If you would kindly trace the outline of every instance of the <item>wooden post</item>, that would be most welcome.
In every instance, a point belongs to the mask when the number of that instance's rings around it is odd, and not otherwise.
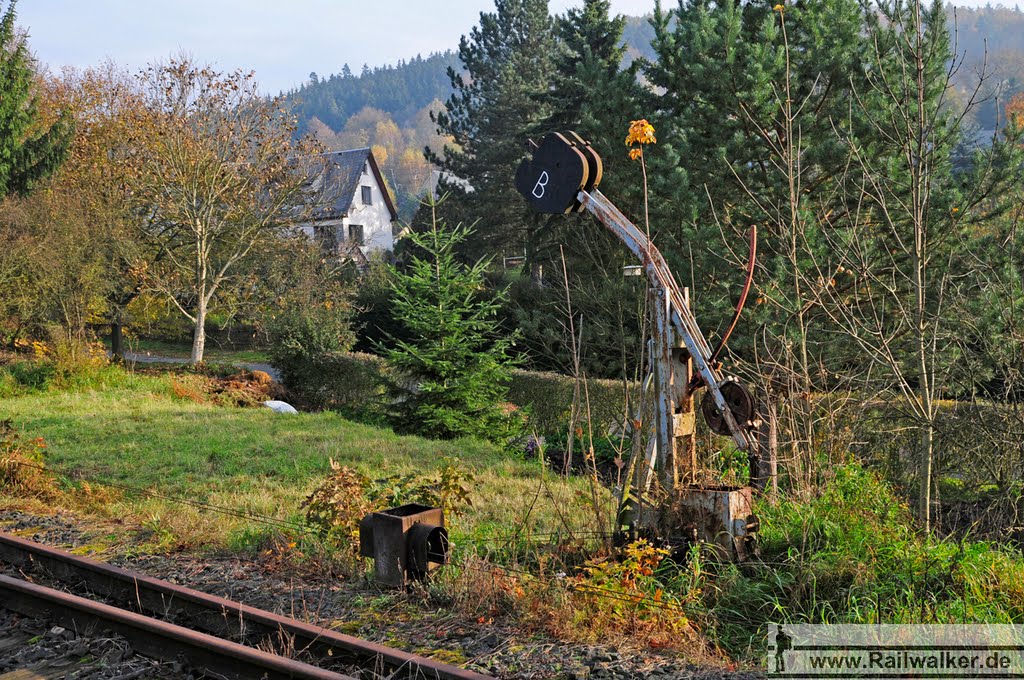
[[[657,469],[660,483],[665,490],[672,491],[676,486],[678,477],[675,453],[675,409],[673,384],[675,343],[673,337],[668,295],[663,288],[657,287],[653,292],[653,327],[654,349],[653,362],[655,371],[656,421]]]
[[[656,288],[653,292],[654,359],[657,402],[656,406],[657,424],[657,469],[662,487],[669,492],[674,491],[682,481],[692,483],[696,481],[697,466],[695,444],[695,418],[693,398],[689,386],[692,373],[692,359],[681,338],[677,336],[670,322],[672,316],[671,303],[665,290]],[[689,290],[684,288],[684,302],[689,308]]]
[[[693,373],[692,359],[684,345],[680,343],[674,351],[674,386],[673,393],[675,404],[675,423],[676,463],[680,470],[682,479],[688,484],[694,484],[697,479],[697,465],[695,441],[695,413],[693,396],[689,386]],[[690,305],[690,293],[688,288],[683,288],[683,300],[688,310]],[[677,471],[677,483],[680,475]]]

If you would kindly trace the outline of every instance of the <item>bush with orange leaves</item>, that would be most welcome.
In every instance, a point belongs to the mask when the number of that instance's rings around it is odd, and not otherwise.
[[[1016,126],[1017,128],[1024,127],[1024,93],[1019,93],[1010,99],[1005,108],[1006,120],[1012,125]]]
[[[563,640],[611,643],[643,648],[670,648],[685,651],[694,658],[713,658],[715,653],[700,636],[685,611],[687,605],[698,600],[702,579],[699,558],[688,566],[678,568],[663,563],[668,553],[642,539],[625,546],[617,555],[591,559],[576,576],[559,573],[555,576],[535,577],[518,570],[494,565],[478,558],[466,560],[460,573],[441,576],[453,579],[448,589],[457,608],[465,615],[484,618],[513,615],[530,628],[542,630]]]
[[[46,444],[41,437],[28,440],[23,439],[13,426],[11,420],[1,420],[0,425],[0,489],[18,494],[19,496],[30,495],[40,498],[49,497],[56,493],[56,484],[49,472],[45,470],[44,459]]]
[[[655,547],[641,538],[625,546],[619,555],[591,561],[570,584],[573,603],[576,610],[574,626],[595,633],[595,638],[603,637],[606,630],[618,631],[630,639],[654,647],[668,647],[691,646],[696,644],[697,635],[684,611],[684,605],[688,597],[679,594],[678,583],[667,584],[672,570],[662,563],[669,554],[667,550]]]

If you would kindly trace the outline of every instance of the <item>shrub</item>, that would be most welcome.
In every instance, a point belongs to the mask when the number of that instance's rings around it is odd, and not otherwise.
[[[625,545],[618,557],[592,560],[572,584],[576,610],[575,625],[595,632],[595,639],[601,639],[599,634],[608,628],[655,647],[676,647],[695,639],[696,633],[681,608],[687,593],[681,593],[673,582],[671,565],[662,564],[670,552],[641,539]]]
[[[369,481],[365,476],[345,466],[341,466],[332,459],[330,463],[332,473],[306,497],[301,506],[306,512],[306,521],[324,540],[333,545],[340,546],[349,557],[357,557],[359,548],[358,527],[360,520],[375,508],[373,504],[366,496],[365,491]]]
[[[387,410],[386,379],[387,370],[383,360],[372,355],[342,352],[335,352],[317,357],[302,365],[300,371],[292,372],[292,377],[286,384],[297,401],[307,408],[333,410],[351,419],[372,424],[382,424],[386,419]]]
[[[269,325],[270,343],[269,352],[272,362],[281,372],[285,387],[299,388],[313,375],[322,370],[322,362],[325,356],[348,350],[354,340],[348,321],[347,314],[337,311],[329,301],[315,306],[299,306],[279,315]]]
[[[48,496],[56,492],[56,487],[53,479],[45,469],[45,453],[46,445],[41,437],[26,441],[13,427],[11,421],[3,419],[0,423],[0,487],[23,495],[27,493],[38,496]]]
[[[405,504],[414,503],[442,508],[447,519],[458,515],[464,507],[471,505],[468,484],[472,483],[473,475],[462,469],[457,460],[446,458],[440,468],[432,475],[394,475],[381,479],[373,480],[349,468],[330,461],[332,473],[308,495],[301,506],[306,512],[306,521],[329,544],[342,550],[344,554],[354,558],[358,553],[358,524],[367,513]]]
[[[109,363],[105,350],[101,344],[69,340],[56,333],[50,342],[36,340],[29,345],[34,358],[17,360],[0,367],[0,396],[14,396],[28,392],[55,389],[71,391],[99,390],[124,385],[130,378],[130,374]]]
[[[553,373],[516,370],[512,374],[508,396],[511,402],[523,408],[529,414],[527,424],[531,431],[547,436],[555,435],[564,437],[568,426],[574,391],[574,381],[572,377]],[[591,423],[595,436],[602,436],[619,431],[626,418],[627,395],[630,403],[639,395],[635,385],[630,385],[628,396],[623,381],[590,379],[587,383],[590,397]]]

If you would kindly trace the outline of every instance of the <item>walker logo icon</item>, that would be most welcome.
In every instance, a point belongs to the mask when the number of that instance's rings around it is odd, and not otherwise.
[[[767,632],[765,669],[770,677],[810,679],[849,678],[878,679],[915,678],[1024,678],[1024,625],[798,625],[772,624]]]

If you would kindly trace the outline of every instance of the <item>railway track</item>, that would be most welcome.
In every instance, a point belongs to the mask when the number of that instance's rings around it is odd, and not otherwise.
[[[75,555],[0,532],[0,560],[25,574],[50,579],[89,597],[84,597],[22,579],[0,574],[0,602],[5,609],[45,620],[75,630],[110,630],[126,638],[140,654],[170,661],[186,659],[191,666],[217,676],[242,680],[290,678],[297,680],[340,680],[356,677],[414,678],[436,680],[485,680],[483,675],[208,594]]]

